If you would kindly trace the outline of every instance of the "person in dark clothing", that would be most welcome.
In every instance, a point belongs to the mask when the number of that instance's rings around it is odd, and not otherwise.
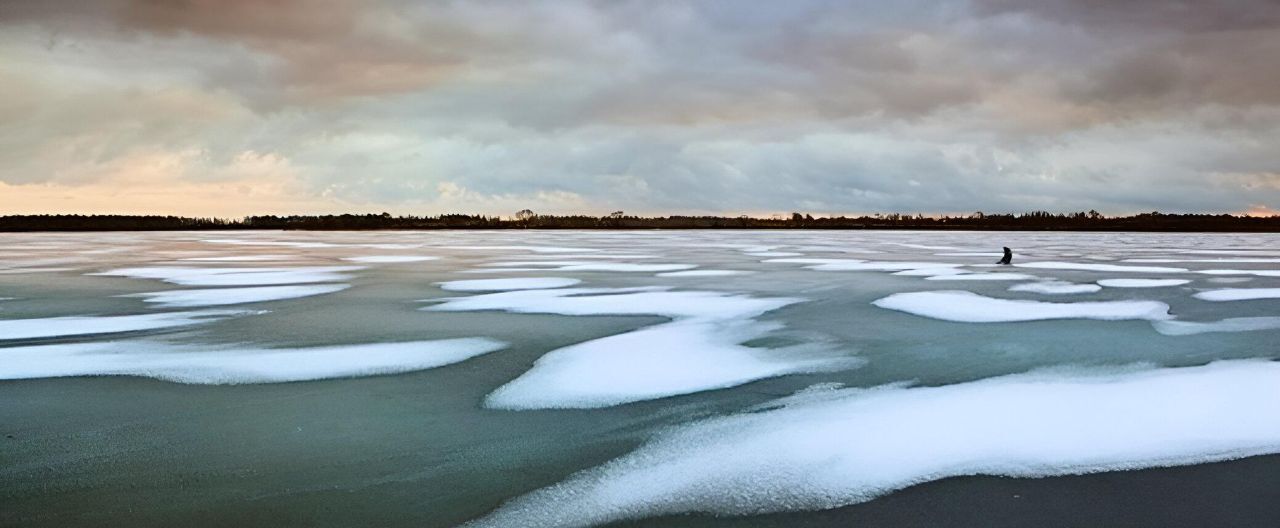
[[[1004,254],[1000,261],[999,260],[997,264],[1008,265],[1012,262],[1011,261],[1013,255],[1011,249],[1007,247],[1003,247]]]

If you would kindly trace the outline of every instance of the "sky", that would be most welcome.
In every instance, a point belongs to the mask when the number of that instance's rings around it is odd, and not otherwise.
[[[351,212],[512,214],[526,208],[545,214],[812,214],[1020,212],[1048,211],[1273,213],[1280,208],[1280,3],[1273,0],[1204,1],[994,0],[950,1],[647,1],[73,0],[0,0],[0,213],[114,213],[236,217],[251,214],[315,214]]]

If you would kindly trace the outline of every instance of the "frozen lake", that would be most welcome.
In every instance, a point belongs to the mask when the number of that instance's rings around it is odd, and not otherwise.
[[[614,523],[649,526],[1048,525],[1277,525],[1280,517],[1280,292],[1280,236],[1269,234],[786,231],[225,232],[0,234],[0,498],[0,525],[592,526]],[[1014,249],[1013,265],[996,266],[1003,245]]]

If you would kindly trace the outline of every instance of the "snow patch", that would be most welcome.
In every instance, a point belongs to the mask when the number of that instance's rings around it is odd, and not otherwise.
[[[662,288],[643,287],[637,288],[571,288],[513,291],[447,299],[423,310],[442,311],[499,310],[520,313],[548,313],[564,315],[660,315],[676,320],[622,334],[596,339],[552,351],[540,358],[529,371],[490,394],[486,405],[504,409],[595,408],[734,386],[764,378],[794,373],[827,371],[857,367],[863,361],[815,343],[775,349],[747,347],[741,343],[764,336],[782,326],[776,323],[759,323],[751,318],[799,301],[791,298],[758,298],[708,291],[672,291]]]
[[[1200,270],[1196,273],[1211,275],[1251,275],[1265,277],[1280,277],[1280,270],[1251,270],[1229,269],[1211,269],[1207,270]]]
[[[1211,322],[1171,321],[1156,321],[1152,323],[1156,331],[1164,335],[1175,336],[1192,335],[1204,333],[1229,332],[1241,332],[1280,329],[1280,317],[1244,317],[1242,318],[1230,318]]]
[[[340,291],[349,288],[348,284],[337,284],[335,285],[299,285],[183,290],[174,290],[127,295],[131,297],[143,297],[145,302],[157,304],[162,307],[190,307],[213,306],[273,301],[308,297]]]
[[[795,257],[802,256],[804,253],[776,251],[759,251],[755,252],[744,252],[745,255],[756,257]]]
[[[84,335],[104,334],[162,329],[213,322],[229,316],[246,314],[251,312],[220,310],[210,310],[119,316],[72,316],[41,318],[0,320],[0,341],[7,340],[32,339]]]
[[[1103,279],[1096,282],[1103,287],[1120,288],[1142,288],[1165,287],[1178,286],[1187,284],[1191,282],[1190,280],[1180,279]]]
[[[234,268],[172,267],[144,267],[116,269],[90,275],[109,276],[121,276],[133,278],[160,280],[175,284],[190,286],[257,286],[345,281],[352,277],[342,272],[364,269],[360,266],[315,266],[313,267],[280,267],[260,268],[246,267]]]
[[[944,273],[944,270],[957,268],[964,265],[958,263],[895,261],[870,261],[858,259],[797,258],[764,259],[764,263],[783,263],[804,264],[806,268],[822,271],[896,271],[901,272],[917,270],[931,270],[919,273],[926,275],[938,275]]]
[[[630,454],[571,476],[567,480],[508,501],[492,513],[468,524],[473,528],[506,526],[541,527],[587,527],[640,518],[696,512],[717,515],[757,515],[762,513],[825,510],[858,503],[920,483],[956,476],[985,475],[1032,478],[1206,463],[1280,452],[1280,363],[1254,360],[1216,362],[1205,366],[1110,373],[1035,372],[938,387],[887,386],[869,389],[814,388],[753,412],[695,422],[657,436]]]
[[[348,257],[341,259],[347,261],[361,263],[407,263],[428,261],[440,259],[439,257],[431,256],[399,255],[378,255],[374,256],[368,256]]]
[[[1010,273],[993,272],[989,273],[971,273],[949,274],[926,277],[926,280],[941,281],[1010,281],[1031,280],[1036,278],[1035,276],[1017,273]]]
[[[696,265],[682,264],[649,264],[610,262],[599,262],[576,260],[567,260],[563,261],[522,261],[489,263],[482,265],[488,267],[517,268],[544,267],[549,270],[577,272],[588,271],[639,272],[659,272],[684,270],[696,268]]]
[[[1096,292],[1101,290],[1101,286],[1094,284],[1080,284],[1063,281],[1050,280],[1016,285],[1011,286],[1008,290],[1018,292],[1028,292],[1053,295],[1091,293]]]
[[[1280,298],[1280,288],[1223,288],[1225,289],[1210,290],[1199,292],[1193,295],[1195,298],[1208,301],[1231,301],[1265,299]]]
[[[1070,319],[1124,320],[1131,319],[1160,320],[1169,318],[1167,304],[1155,301],[1114,301],[1059,303],[1025,300],[1016,300],[993,298],[966,291],[926,291],[893,294],[875,301],[871,304],[879,307],[947,321],[979,323],[1031,321],[1037,320]]]
[[[558,288],[576,285],[580,283],[580,279],[567,278],[543,277],[541,278],[512,278],[465,280],[451,281],[438,283],[442,289],[452,291],[501,291]]]
[[[760,379],[790,374],[832,371],[857,367],[865,361],[860,358],[841,356],[821,345],[805,345],[776,349],[752,348],[739,344],[763,336],[782,325],[738,320],[734,321],[679,321],[589,341],[552,351],[540,358],[528,372],[495,390],[486,399],[487,407],[514,410],[558,408],[597,408],[735,386]]]
[[[655,275],[659,277],[702,277],[739,275],[753,273],[749,271],[735,270],[709,269],[702,270],[692,270],[669,272],[659,273]]]
[[[462,338],[442,340],[297,348],[205,347],[144,341],[127,341],[49,345],[0,349],[0,379],[20,379],[77,376],[122,375],[147,377],[187,384],[236,384],[271,383],[392,374],[427,369],[458,362],[506,347],[504,343],[484,338]]]
[[[234,255],[232,256],[211,256],[183,258],[178,260],[185,261],[210,262],[243,262],[270,261],[289,260],[297,258],[285,255]]]
[[[1052,261],[1015,263],[1014,266],[1018,267],[1036,269],[1053,269],[1068,270],[1114,272],[1157,273],[1171,273],[1188,272],[1185,268],[1162,267],[1152,266],[1133,266],[1106,264],[1083,263]]]

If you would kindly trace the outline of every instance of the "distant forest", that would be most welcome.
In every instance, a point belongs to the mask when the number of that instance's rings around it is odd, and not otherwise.
[[[772,218],[696,216],[641,217],[627,215],[620,211],[603,217],[580,215],[563,216],[539,215],[526,209],[509,218],[478,215],[448,214],[433,216],[393,216],[389,214],[337,215],[249,216],[241,219],[195,218],[171,216],[95,215],[22,215],[0,216],[0,232],[55,231],[155,231],[178,230],[365,230],[388,229],[415,230],[446,229],[914,229],[937,230],[1051,230],[1074,231],[1231,232],[1280,232],[1280,216],[1257,217],[1222,214],[1164,214],[1157,212],[1111,217],[1093,211],[1059,214],[1040,211],[1017,214],[985,214],[980,212],[961,216],[926,217],[922,215],[884,214],[855,217],[816,217],[800,213]]]

